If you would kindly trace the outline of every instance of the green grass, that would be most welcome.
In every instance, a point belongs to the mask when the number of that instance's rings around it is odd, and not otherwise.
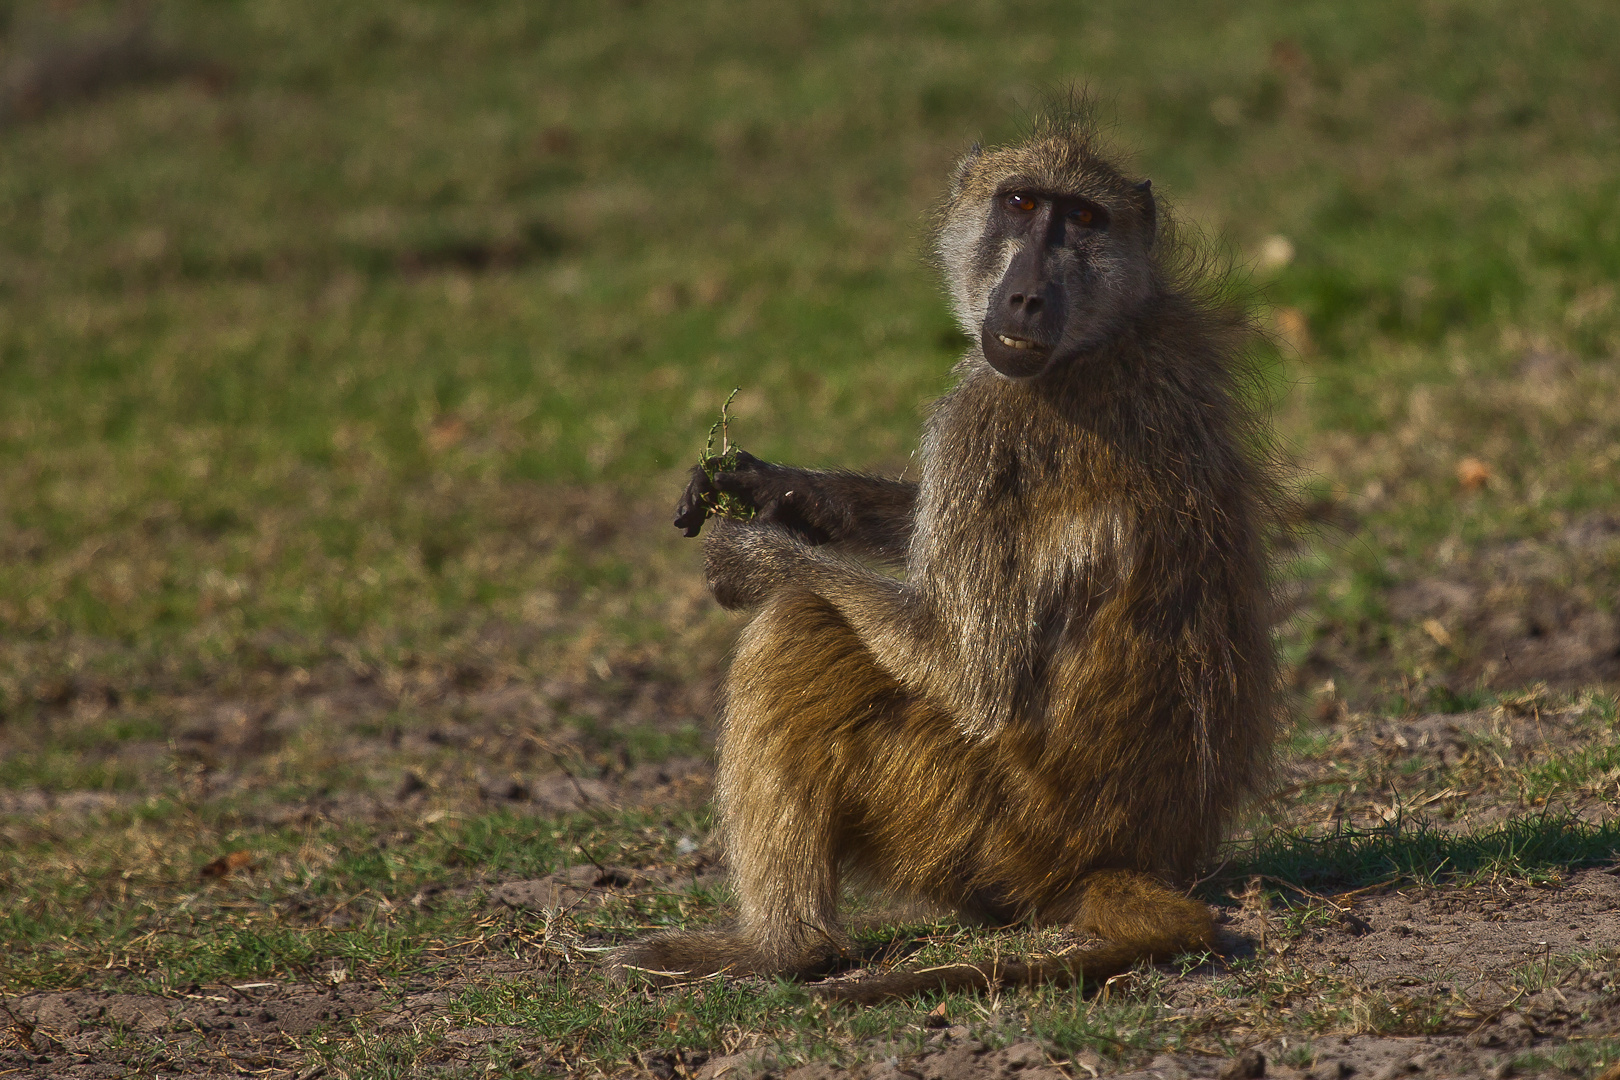
[[[1245,263],[1273,233],[1293,240],[1294,261],[1252,273],[1270,303],[1302,311],[1311,343],[1279,371],[1284,439],[1331,490],[1354,496],[1377,482],[1367,530],[1325,576],[1348,586],[1321,620],[1382,646],[1376,586],[1356,583],[1458,531],[1479,536],[1538,528],[1556,511],[1613,499],[1610,404],[1595,397],[1556,417],[1559,437],[1595,448],[1545,460],[1546,412],[1494,399],[1526,345],[1568,352],[1583,372],[1620,343],[1614,130],[1616,19],[1596,0],[1529,14],[1509,5],[1293,4],[1141,11],[1122,4],[1049,19],[1043,7],[765,6],[645,4],[623,20],[584,4],[464,9],[438,4],[238,7],[172,1],[158,9],[159,32],[233,72],[224,90],[182,79],[58,110],[4,131],[0,197],[0,471],[9,495],[0,533],[1,710],[26,716],[51,680],[99,681],[133,692],[330,659],[346,648],[391,667],[407,647],[440,657],[482,626],[528,622],[544,606],[601,630],[609,654],[651,650],[679,668],[688,634],[669,636],[665,562],[690,557],[651,521],[616,549],[571,534],[579,509],[555,503],[557,486],[604,485],[596,518],[630,502],[665,502],[728,389],[740,384],[736,434],[765,456],[832,465],[901,466],[961,344],[923,259],[923,213],[968,140],[1011,136],[1043,89],[1078,81],[1096,91],[1135,167]],[[1449,453],[1483,455],[1501,484],[1462,506],[1452,498]],[[1391,469],[1389,442],[1413,423],[1432,444]],[[19,43],[47,16],[21,4],[10,17]],[[1361,441],[1352,455],[1326,449],[1318,435],[1339,430]],[[596,618],[602,596],[628,605],[620,619]],[[557,650],[514,662],[558,664]]]
[[[1238,848],[1226,870],[1234,879],[1260,874],[1277,882],[1325,892],[1347,891],[1378,885],[1472,884],[1485,879],[1506,878],[1536,882],[1556,881],[1563,871],[1584,866],[1609,865],[1620,855],[1620,819],[1594,825],[1562,814],[1545,813],[1515,818],[1497,827],[1470,833],[1443,831],[1424,821],[1412,822],[1398,818],[1381,828],[1345,828],[1324,835],[1281,829]]]
[[[1571,1043],[1549,1052],[1529,1052],[1513,1056],[1512,1063],[1520,1073],[1551,1067],[1575,1074],[1588,1069],[1595,1075],[1601,1075],[1605,1068],[1620,1063],[1620,1039],[1605,1038],[1588,1042]]]
[[[1613,789],[1620,781],[1620,746],[1610,745],[1589,748],[1533,765],[1524,774],[1525,791],[1532,796],[1547,799],[1561,792],[1578,791],[1584,788]]]
[[[369,977],[392,979],[445,963],[445,939],[462,940],[463,953],[480,953],[497,925],[513,921],[485,909],[480,889],[496,881],[533,878],[595,858],[630,865],[672,854],[677,835],[704,833],[704,822],[685,814],[674,820],[634,815],[549,821],[503,812],[374,826],[332,824],[316,828],[251,829],[231,822],[229,814],[199,816],[183,806],[155,801],[140,813],[105,817],[78,835],[37,834],[0,846],[0,882],[14,900],[0,916],[0,935],[10,946],[0,961],[0,984],[15,990],[110,986],[155,990],[251,978],[313,978],[320,964],[337,964]],[[655,899],[650,906],[611,907],[597,919],[597,932],[621,933],[638,920],[673,918],[676,899]],[[211,882],[198,874],[206,863],[232,850],[250,854],[253,869]],[[713,909],[714,900],[701,892],[685,903]]]

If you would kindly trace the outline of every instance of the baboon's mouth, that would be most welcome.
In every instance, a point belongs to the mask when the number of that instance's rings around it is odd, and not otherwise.
[[[1051,346],[1037,338],[1004,332],[985,325],[982,331],[981,348],[986,361],[1002,375],[1012,378],[1029,378],[1037,375],[1046,369],[1052,358]],[[1022,326],[1009,329],[1024,329]]]
[[[1040,350],[1044,347],[1037,342],[1024,338],[1017,338],[998,333],[995,337],[1004,345],[1011,348],[1022,350]]]

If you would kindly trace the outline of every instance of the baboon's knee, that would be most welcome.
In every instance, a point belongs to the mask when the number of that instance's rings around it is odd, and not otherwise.
[[[1127,870],[1098,871],[1087,877],[1079,913],[1074,922],[1076,928],[1094,937],[1139,945],[1144,952],[1156,958],[1210,949],[1214,941],[1214,921],[1207,905],[1177,893],[1149,875]]]

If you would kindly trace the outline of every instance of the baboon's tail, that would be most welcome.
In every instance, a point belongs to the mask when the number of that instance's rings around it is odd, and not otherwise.
[[[1213,949],[1215,927],[1208,907],[1173,891],[1150,876],[1130,871],[1101,871],[1088,876],[1074,928],[1103,942],[1071,953],[1038,959],[952,964],[929,968],[896,971],[856,981],[812,988],[815,993],[827,999],[855,1004],[869,1004],[930,991],[981,991],[999,987],[1100,981],[1128,971],[1138,963],[1166,960],[1174,956]]]
[[[1126,972],[1141,961],[1155,958],[1130,945],[1106,943],[1076,953],[1032,961],[1010,960],[985,963],[960,963],[921,969],[899,970],[857,981],[811,988],[812,992],[824,999],[865,1006],[932,991],[963,992],[984,991],[1000,987],[1051,984],[1065,987],[1079,981],[1098,981]]]
[[[649,936],[615,950],[607,959],[609,970],[617,979],[640,975],[656,985],[676,984],[712,975],[744,976],[759,974],[809,978],[824,976],[842,964],[847,950],[836,940],[823,933],[820,940],[779,942],[774,950],[763,948],[758,940],[737,931],[669,931]]]

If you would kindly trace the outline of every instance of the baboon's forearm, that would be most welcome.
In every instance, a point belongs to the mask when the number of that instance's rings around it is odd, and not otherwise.
[[[837,609],[880,667],[913,692],[955,715],[964,731],[987,733],[1003,719],[1014,694],[964,678],[956,630],[945,620],[926,594],[906,583],[860,566],[829,552],[811,549],[791,574],[792,584],[819,595]],[[1027,668],[1016,641],[997,642],[1005,654],[1000,661],[989,666],[1004,676]],[[986,713],[986,702],[998,700],[1002,705]],[[996,645],[986,644],[983,651],[995,651]]]
[[[809,522],[827,536],[826,543],[854,556],[892,563],[904,562],[913,536],[917,483],[850,472],[791,469],[788,503],[795,506]]]
[[[833,542],[854,554],[886,562],[903,562],[907,555],[914,529],[918,485],[914,482],[850,473],[826,474],[824,486],[832,503],[841,508],[843,520]]]

